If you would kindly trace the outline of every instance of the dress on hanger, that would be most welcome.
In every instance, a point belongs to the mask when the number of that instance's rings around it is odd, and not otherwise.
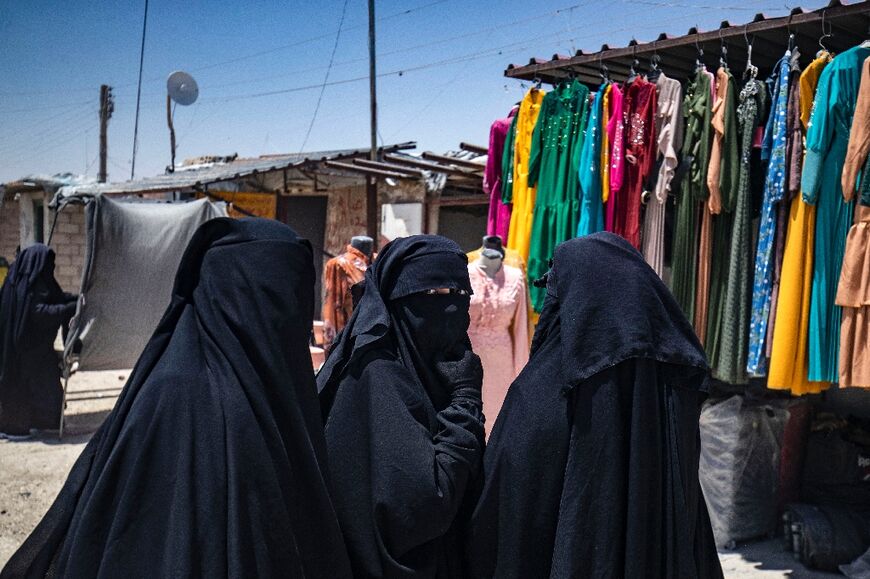
[[[580,214],[577,232],[577,236],[589,234],[603,230],[603,211],[601,191],[601,155],[600,151],[602,139],[601,118],[603,96],[607,88],[606,84],[602,85],[595,94],[590,109],[586,129],[586,134],[580,156],[580,164],[578,172],[580,201]]]
[[[712,124],[714,131],[714,140],[707,182],[710,193],[707,208],[711,215],[712,235],[709,290],[709,301],[704,343],[710,364],[713,366],[720,353],[720,337],[723,318],[724,299],[730,250],[734,208],[738,191],[740,160],[736,113],[736,90],[733,77],[723,66],[717,72],[717,101],[714,106]]]
[[[328,260],[324,268],[324,289],[325,293],[322,309],[322,319],[324,323],[324,349],[328,352],[335,337],[345,326],[353,311],[353,305],[350,287],[363,280],[369,261],[365,254],[355,248],[351,245],[347,245],[345,253]]]
[[[697,273],[695,288],[694,317],[692,321],[696,333],[702,346],[705,346],[708,313],[713,234],[713,222],[712,215],[708,208],[710,196],[709,185],[711,161],[715,145],[715,139],[713,139],[707,159],[708,165],[705,169],[705,176],[706,196],[699,209],[701,217],[699,239]],[[705,71],[710,79],[711,95],[711,125],[719,93],[716,86],[716,75],[708,71]],[[716,159],[717,170],[720,159]]]
[[[547,288],[532,287],[532,282],[545,274],[556,246],[576,235],[579,213],[578,180],[579,155],[583,142],[583,135],[588,107],[589,89],[575,80],[554,90],[545,97],[540,116],[534,132],[529,165],[529,184],[539,186],[534,209],[528,268],[529,290],[532,306],[536,312],[541,312]]]
[[[762,119],[767,105],[767,92],[763,83],[753,78],[748,81],[741,91],[737,116],[741,152],[739,182],[734,209],[731,240],[722,321],[720,354],[713,369],[713,377],[732,384],[743,384],[747,382],[746,367],[749,326],[752,275],[750,269],[752,245],[752,200],[750,172],[750,160],[752,155],[754,134]]]
[[[504,201],[512,203],[512,210],[508,238],[505,245],[510,248],[515,249],[521,254],[524,262],[528,262],[533,212],[536,200],[536,187],[528,184],[529,164],[532,137],[546,92],[533,87],[527,93],[521,103],[517,120],[516,135],[514,144],[513,180],[510,200]]]
[[[677,197],[673,254],[672,290],[678,303],[688,319],[693,321],[696,290],[700,208],[707,196],[706,175],[708,164],[712,107],[709,75],[706,70],[699,70],[687,87],[683,108],[685,123],[685,134],[682,152],[683,163],[687,163],[688,171],[682,181],[681,191]]]
[[[765,132],[762,150],[762,158],[768,161],[755,261],[750,328],[750,338],[747,362],[747,373],[752,376],[763,376],[767,374],[766,334],[768,325],[773,278],[773,252],[776,239],[777,205],[785,196],[786,124],[789,70],[791,53],[787,50],[785,55],[778,63],[772,98],[772,110]]]
[[[505,142],[515,115],[513,111],[509,117],[497,120],[491,125],[489,145],[483,183],[484,192],[490,196],[487,229],[487,235],[499,235],[503,240],[507,239],[511,213],[511,205],[503,203],[502,194],[502,161],[504,156]]]
[[[658,147],[658,154],[662,159],[653,196],[648,200],[644,220],[643,243],[643,253],[645,259],[661,278],[664,275],[665,209],[672,182],[679,159],[678,152],[682,146],[683,139],[682,94],[682,87],[679,81],[668,77],[661,72],[656,82],[657,88],[657,112],[655,122],[655,134]]]
[[[853,203],[844,199],[841,178],[861,77],[861,65],[870,54],[870,49],[857,46],[840,54],[824,69],[819,80],[816,101],[807,133],[805,161],[802,176],[803,197],[806,201],[817,206],[814,267],[809,326],[809,380],[837,382],[838,378],[841,308],[834,303],[844,255],[846,238],[852,225]]]
[[[818,393],[830,387],[830,382],[812,382],[808,381],[808,329],[813,267],[816,207],[805,202],[800,194],[803,151],[802,141],[806,131],[813,105],[817,83],[823,69],[831,60],[831,55],[825,53],[813,61],[801,74],[798,83],[797,103],[790,96],[789,113],[797,133],[792,136],[792,166],[790,172],[790,192],[797,192],[791,202],[778,296],[770,364],[767,382],[768,389],[789,390],[795,395]]]
[[[491,431],[510,385],[528,361],[529,349],[526,282],[522,270],[504,264],[492,279],[475,261],[467,265],[473,291],[471,299],[469,335],[474,351],[480,356],[484,372],[482,394],[486,433]]]
[[[843,308],[840,348],[840,361],[839,374],[841,386],[856,386],[870,388],[870,302],[870,208],[859,204],[855,209],[855,223],[849,231],[835,304]],[[850,202],[854,198],[857,169],[862,163],[861,155],[866,158],[870,144],[870,57],[862,63],[862,78],[849,141],[846,163],[842,177],[845,199]],[[866,189],[867,177],[866,172],[863,178]]]
[[[626,121],[624,146],[624,165],[622,186],[616,191],[613,199],[615,216],[614,232],[623,237],[636,248],[640,250],[640,215],[644,182],[652,171],[655,158],[655,117],[657,105],[656,85],[639,76],[627,88],[625,101],[623,105]]]
[[[610,151],[609,124],[611,116],[612,106],[612,95],[613,85],[607,81],[603,94],[600,120],[601,150],[601,162],[600,166],[602,203],[606,203],[609,199],[610,187]]]
[[[620,188],[622,184],[624,165],[624,98],[625,94],[618,84],[611,84],[610,99],[610,117],[607,123],[607,132],[609,148],[608,163],[608,184],[605,201],[605,230],[613,232],[615,225],[615,205],[613,201],[615,194]]]

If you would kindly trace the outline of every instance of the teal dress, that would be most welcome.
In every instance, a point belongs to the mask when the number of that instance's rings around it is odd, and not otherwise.
[[[805,160],[802,175],[803,201],[818,207],[815,237],[815,253],[809,324],[809,381],[838,382],[838,377],[841,308],[834,303],[845,250],[846,238],[853,221],[853,203],[844,201],[841,178],[860,82],[861,64],[870,54],[870,49],[858,46],[840,54],[825,68],[820,77],[813,111],[807,131]]]
[[[601,147],[602,137],[601,116],[603,95],[608,85],[602,84],[593,99],[588,117],[580,159],[580,164],[578,172],[580,200],[580,212],[577,237],[605,230],[601,186]]]
[[[544,97],[538,119],[533,133],[530,152],[528,182],[529,186],[537,186],[537,194],[534,208],[528,265],[529,290],[532,306],[536,312],[541,312],[546,294],[546,288],[540,288],[531,283],[544,275],[549,270],[549,262],[557,245],[576,236],[579,217],[578,170],[585,126],[589,89],[575,80],[567,84],[559,86]]]

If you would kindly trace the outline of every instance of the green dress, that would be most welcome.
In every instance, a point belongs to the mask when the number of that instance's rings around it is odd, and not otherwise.
[[[721,351],[720,335],[724,313],[724,304],[725,290],[728,279],[729,255],[731,251],[731,242],[733,218],[738,192],[740,165],[740,154],[736,112],[736,88],[733,76],[728,72],[728,87],[724,103],[724,130],[719,178],[719,186],[721,193],[721,213],[713,216],[713,233],[710,274],[710,292],[706,347],[709,362],[711,367],[715,366]]]
[[[682,163],[688,163],[688,172],[683,178],[680,193],[677,197],[672,266],[672,292],[689,321],[694,320],[694,309],[696,294],[697,268],[700,226],[700,210],[708,195],[706,180],[710,149],[712,97],[709,73],[703,69],[697,72],[694,79],[688,84],[683,106],[685,122],[685,134],[682,151]]]
[[[752,78],[746,83],[739,96],[740,104],[736,113],[740,144],[740,160],[737,192],[733,207],[730,251],[728,255],[727,278],[721,315],[721,327],[717,341],[718,354],[712,362],[713,376],[722,381],[734,384],[744,384],[748,381],[746,371],[752,284],[753,280],[751,266],[753,248],[752,243],[752,203],[750,165],[755,130],[763,119],[767,103],[767,89],[761,81]]]
[[[588,107],[589,89],[575,80],[559,87],[545,95],[532,137],[528,180],[529,186],[537,185],[537,195],[533,215],[528,271],[529,289],[532,306],[537,313],[542,310],[547,288],[534,287],[533,282],[545,274],[556,246],[576,235],[579,216],[578,170]]]
[[[517,121],[519,114],[514,115],[508,132],[506,136],[505,145],[503,150],[501,183],[502,203],[507,204],[512,204],[513,196],[513,186],[514,156],[516,135]]]

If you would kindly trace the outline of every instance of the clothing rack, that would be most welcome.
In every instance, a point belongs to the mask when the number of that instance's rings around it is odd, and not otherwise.
[[[728,42],[727,59],[735,66],[743,66],[747,59],[749,45],[756,47],[752,54],[753,64],[763,71],[770,71],[781,56],[791,33],[798,47],[816,47],[821,36],[832,30],[833,36],[825,36],[825,45],[830,51],[841,52],[866,40],[870,17],[870,0],[848,4],[832,0],[827,7],[807,12],[800,8],[794,8],[788,16],[769,18],[759,12],[750,23],[736,25],[724,20],[718,29],[704,32],[693,27],[684,35],[675,37],[663,32],[653,41],[641,43],[633,39],[625,48],[613,48],[606,44],[597,52],[587,53],[579,49],[574,56],[555,55],[550,59],[531,58],[527,65],[510,64],[504,73],[506,77],[554,84],[574,76],[582,83],[592,86],[600,85],[602,66],[606,67],[611,79],[620,81],[628,78],[634,59],[650,62],[654,55],[658,55],[661,69],[673,78],[687,78],[694,74],[699,51],[703,51],[704,61],[714,71],[724,42]],[[808,62],[815,52],[807,51],[802,60]]]

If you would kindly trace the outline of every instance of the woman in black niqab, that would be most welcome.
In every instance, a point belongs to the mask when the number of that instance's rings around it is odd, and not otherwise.
[[[20,436],[29,434],[30,429],[54,429],[58,428],[62,402],[62,395],[60,359],[54,348],[58,329],[68,323],[75,312],[75,296],[62,291],[54,277],[55,252],[43,244],[36,244],[23,249],[13,264],[0,290],[0,432],[10,435]]]
[[[704,352],[668,289],[633,247],[617,235],[600,233],[569,241],[558,246],[547,282],[547,296],[528,364],[510,388],[488,444],[485,459],[485,486],[470,525],[466,555],[468,576],[475,578],[585,577],[718,578],[722,576],[698,476],[700,446],[699,419],[708,370]]]
[[[2,577],[351,577],[349,563],[327,489],[324,440],[308,344],[312,324],[314,272],[310,245],[287,227],[274,221],[218,219],[203,224],[193,237],[180,264],[169,307],[142,354],[112,412],[84,450],[50,511],[1,573]]]
[[[480,467],[484,442],[480,392],[482,375],[479,359],[471,351],[467,333],[471,289],[465,256],[454,242],[438,236],[414,236],[393,241],[385,247],[366,274],[362,297],[317,378],[323,411],[334,502],[349,551],[354,577],[417,578],[461,578],[462,529],[473,505],[475,482]]]

